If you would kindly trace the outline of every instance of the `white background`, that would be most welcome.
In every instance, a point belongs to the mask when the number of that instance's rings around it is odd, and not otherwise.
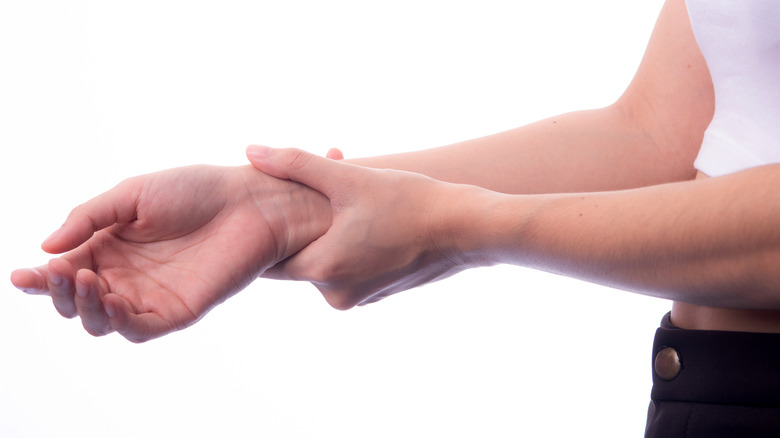
[[[496,132],[559,113],[607,105],[619,96],[636,70],[662,2],[613,0],[573,1],[217,1],[0,1],[0,192],[2,201],[0,270],[6,280],[13,268],[42,264],[49,258],[38,246],[63,221],[69,209],[132,175],[193,163],[244,164],[243,150],[249,143],[300,147],[321,154],[334,145],[353,157],[432,147]],[[60,318],[47,298],[25,296],[5,280],[0,290],[0,437],[261,436],[278,437],[583,436],[642,436],[650,386],[650,348],[654,330],[670,303],[506,265],[471,272],[344,313],[329,308],[311,285],[259,280],[187,330],[138,346],[115,335],[95,339],[82,330],[79,321]]]

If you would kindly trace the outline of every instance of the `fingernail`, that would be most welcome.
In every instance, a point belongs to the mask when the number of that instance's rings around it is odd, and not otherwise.
[[[46,289],[46,282],[43,278],[38,269],[34,268],[29,268],[27,269],[20,269],[12,272],[11,277],[12,284],[18,289],[23,292],[29,294],[37,295],[43,293]],[[18,279],[17,275],[24,275],[24,272],[32,273],[35,278],[34,284],[37,286],[28,287],[30,286],[20,286],[15,283],[18,283],[14,281],[14,276]]]
[[[84,283],[76,282],[76,292],[78,296],[83,298],[87,297],[89,290],[89,286],[82,284]]]
[[[29,288],[21,289],[26,293],[31,293],[29,294],[39,293],[42,288],[46,288],[46,281],[42,273],[36,268],[31,268],[30,270],[36,278],[36,283],[41,289],[37,288]]]
[[[104,303],[104,308],[106,313],[109,318],[113,318],[116,316],[116,312],[114,308],[110,305]]]
[[[38,279],[43,280],[43,276],[38,268],[31,268],[30,270]]]
[[[258,145],[250,145],[247,149],[247,156],[254,159],[264,159],[268,157],[270,153],[271,149],[269,147]]]
[[[50,271],[49,277],[49,281],[52,285],[59,286],[62,282],[63,279],[61,275],[51,272]]]

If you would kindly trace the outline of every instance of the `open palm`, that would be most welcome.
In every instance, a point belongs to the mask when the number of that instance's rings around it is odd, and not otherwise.
[[[302,186],[270,177],[248,167],[228,167],[196,166],[169,170],[126,180],[113,189],[74,209],[62,227],[43,244],[43,249],[52,253],[69,252],[40,268],[15,271],[11,279],[16,286],[29,292],[50,294],[59,312],[67,317],[80,316],[86,330],[95,335],[116,331],[132,341],[140,342],[189,326],[218,304],[245,287],[269,267],[291,255],[325,232],[330,223],[328,200],[320,194]]]

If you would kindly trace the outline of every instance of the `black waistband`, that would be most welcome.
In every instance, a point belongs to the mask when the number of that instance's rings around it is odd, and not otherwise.
[[[673,348],[679,357],[681,368],[679,374],[671,380],[663,380],[653,371],[652,399],[658,401],[676,401],[751,406],[780,407],[780,334],[771,334],[680,329],[671,324],[670,314],[666,314],[656,334],[653,349],[653,362],[658,352],[668,347]]]

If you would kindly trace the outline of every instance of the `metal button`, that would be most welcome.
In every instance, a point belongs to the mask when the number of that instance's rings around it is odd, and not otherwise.
[[[678,376],[681,369],[681,361],[678,353],[674,348],[666,347],[657,354],[654,363],[654,368],[657,375],[664,380],[671,380]]]

